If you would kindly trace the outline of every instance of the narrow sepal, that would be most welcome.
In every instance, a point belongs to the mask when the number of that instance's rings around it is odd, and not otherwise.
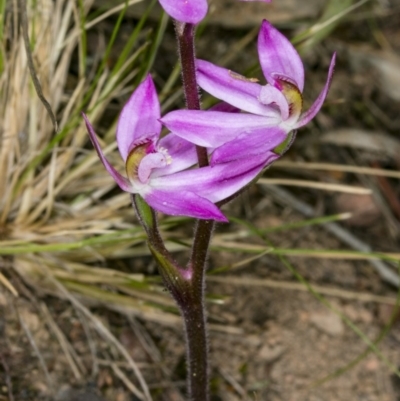
[[[336,53],[334,53],[331,60],[327,78],[325,85],[323,89],[320,93],[318,97],[308,111],[303,114],[300,118],[295,127],[295,128],[299,128],[305,125],[309,122],[314,118],[321,108],[329,91],[331,82],[333,76],[336,58]]]
[[[104,155],[100,145],[93,127],[84,113],[82,113],[90,139],[102,163],[108,172],[123,191],[130,192],[132,187],[128,179],[124,177],[112,166]]]

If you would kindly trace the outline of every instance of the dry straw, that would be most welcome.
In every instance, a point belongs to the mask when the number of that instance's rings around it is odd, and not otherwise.
[[[148,44],[145,40],[130,42],[131,48],[116,70],[108,66],[107,54],[97,62],[86,55],[86,20],[93,1],[47,0],[8,2],[2,1],[1,7],[0,83],[0,253],[1,285],[16,297],[17,290],[12,283],[13,270],[40,296],[49,293],[69,300],[75,308],[87,299],[140,316],[159,315],[166,321],[170,314],[150,304],[168,304],[161,290],[146,283],[142,275],[123,274],[115,270],[104,268],[104,260],[135,255],[135,245],[144,245],[143,235],[135,224],[129,196],[114,190],[114,182],[103,170],[93,149],[88,146],[88,138],[80,114],[83,108],[88,114],[92,122],[98,126],[100,118],[113,99],[121,103],[126,99],[120,94],[125,93],[139,72],[137,60],[145,53]],[[93,327],[125,356],[136,374],[141,389],[136,392],[144,399],[151,399],[145,382],[135,364],[124,352],[123,347],[112,339],[112,335],[92,317]],[[115,166],[120,162],[113,139],[114,126],[109,126],[101,133],[106,139],[102,144]],[[58,122],[56,131],[38,90],[42,92]],[[37,76],[36,85],[32,76],[33,68]],[[80,375],[74,367],[75,377]],[[100,73],[90,74],[91,69]],[[92,29],[97,26],[91,22]]]
[[[125,58],[116,60],[117,69],[109,66],[107,54],[96,63],[86,55],[86,33],[105,18],[125,10],[119,6],[89,20],[88,14],[93,1],[77,2],[66,0],[27,1],[26,8],[31,55],[41,90],[59,124],[56,133],[48,112],[33,86],[23,35],[18,27],[16,3],[4,15],[4,35],[2,43],[2,66],[0,86],[2,120],[0,159],[0,267],[10,266],[6,274],[0,276],[0,284],[13,294],[17,294],[9,274],[13,270],[27,283],[36,290],[38,296],[49,294],[63,298],[76,297],[87,304],[103,305],[114,310],[167,325],[180,325],[174,305],[157,281],[151,281],[143,275],[124,273],[112,266],[122,258],[142,257],[149,255],[142,230],[136,223],[129,196],[115,189],[115,182],[106,174],[89,142],[80,111],[85,110],[96,127],[101,127],[100,119],[112,100],[122,105],[134,82],[143,74],[143,65],[155,55],[147,52],[151,36],[149,32],[134,32],[127,42],[131,47]],[[122,171],[123,165],[117,152],[114,137],[115,123],[98,132],[104,139],[102,145],[108,158]],[[161,221],[161,229],[179,225],[183,219],[169,218]],[[170,250],[182,251],[186,248],[171,242]],[[161,32],[157,31],[153,34],[159,37]],[[139,1],[131,0],[128,6]],[[213,329],[224,330],[217,325]]]

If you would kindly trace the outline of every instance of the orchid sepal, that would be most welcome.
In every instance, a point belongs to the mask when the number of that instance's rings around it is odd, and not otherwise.
[[[84,113],[82,113],[89,135],[91,141],[102,163],[114,180],[123,191],[130,192],[131,186],[128,179],[120,174],[109,162],[105,156],[102,150],[93,127]]]
[[[336,51],[332,56],[327,77],[325,85],[323,89],[311,107],[304,113],[300,116],[299,120],[296,125],[296,129],[302,127],[312,120],[314,118],[321,108],[329,91],[333,75],[336,61]]]

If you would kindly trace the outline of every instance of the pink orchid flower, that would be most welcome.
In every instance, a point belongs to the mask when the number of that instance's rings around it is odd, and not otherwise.
[[[178,21],[187,23],[196,24],[198,23],[206,16],[208,8],[207,0],[159,0],[160,4],[164,9],[167,14]],[[269,2],[272,0],[240,0],[243,1],[258,1]]]
[[[213,219],[219,221],[228,221],[214,203],[227,198],[238,191],[256,176],[260,168],[258,160],[250,160],[245,163],[235,164],[226,163],[212,167],[195,168],[189,169],[197,163],[197,155],[193,144],[170,133],[161,139],[160,107],[153,81],[149,75],[136,89],[124,107],[118,121],[116,136],[119,151],[125,163],[126,176],[121,175],[109,162],[104,155],[97,138],[95,132],[86,115],[83,115],[89,135],[101,161],[108,172],[123,191],[141,195],[146,202],[156,210],[171,215],[179,215],[202,219]]]
[[[220,147],[213,153],[211,164],[225,162],[262,154],[271,151],[270,141],[280,136],[285,139],[288,133],[307,124],[318,113],[328,93],[335,63],[335,53],[333,56],[330,65],[326,84],[310,109],[303,113],[303,104],[302,93],[304,85],[304,68],[299,55],[289,40],[264,19],[258,38],[258,50],[261,67],[268,85],[261,85],[240,75],[202,60],[197,61],[198,82],[199,86],[214,96],[240,109],[246,113],[228,113],[213,111],[173,111],[162,118],[161,122],[176,135],[180,136],[198,145],[215,148]],[[186,119],[186,124],[181,124]]]

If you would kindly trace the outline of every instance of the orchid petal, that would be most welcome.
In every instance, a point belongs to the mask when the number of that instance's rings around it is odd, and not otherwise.
[[[120,153],[124,161],[127,159],[132,143],[140,139],[149,137],[158,138],[162,126],[158,120],[160,117],[160,107],[153,81],[149,74],[144,81],[137,87],[122,110],[118,121],[116,137]]]
[[[187,216],[200,219],[210,219],[223,222],[227,222],[228,221],[216,205],[209,200],[202,197],[193,192],[190,192],[182,190],[176,190],[176,188],[172,188],[169,190],[164,190],[154,189],[143,196],[148,204],[158,211],[169,215],[180,216]]]
[[[254,158],[244,159],[239,162],[226,163],[190,170],[183,171],[170,176],[160,177],[151,181],[152,185],[161,190],[173,190],[177,188],[181,191],[195,192],[199,195],[213,202],[217,202],[230,196],[252,181],[263,168],[265,164],[265,154],[262,160]]]
[[[128,179],[122,176],[108,161],[104,155],[100,145],[97,138],[96,134],[86,115],[82,113],[91,141],[101,161],[108,172],[114,180],[123,191],[130,192],[132,191],[132,187]]]
[[[167,150],[169,155],[171,159],[171,163],[167,166],[161,169],[155,169],[152,173],[152,177],[158,177],[172,174],[176,172],[184,170],[196,164],[198,160],[195,145],[173,134],[168,134],[160,140],[158,148],[161,150],[162,148]]]
[[[271,151],[283,142],[284,142],[287,136],[285,131],[278,127],[269,127],[255,130],[249,134],[242,134],[233,140],[216,149],[212,155],[211,164],[213,166],[217,164],[230,162],[241,159],[252,159],[257,157],[261,160],[267,152]]]
[[[296,84],[301,92],[303,91],[304,83],[304,69],[303,64],[298,53],[289,40],[270,24],[268,21],[264,20],[262,24],[258,38],[258,50],[260,62],[263,72],[267,80],[272,86],[276,83],[273,74],[286,75],[296,82]]]
[[[264,104],[276,104],[280,111],[282,120],[286,120],[289,116],[289,105],[287,100],[283,93],[278,89],[274,86],[270,85],[262,86],[259,96],[259,100]]]
[[[187,23],[196,24],[198,23],[206,16],[208,8],[207,1],[205,0],[158,0],[166,12],[170,16],[178,21]]]
[[[204,172],[210,175],[210,176],[203,186],[198,187],[197,193],[209,199],[213,202],[217,202],[225,199],[236,193],[256,178],[264,168],[266,163],[266,156],[264,153],[263,158],[250,160],[244,159],[238,163],[237,161],[230,163],[225,163],[203,168],[209,170]]]
[[[261,116],[239,113],[227,113],[215,111],[181,110],[174,111],[169,113],[161,119],[161,122],[173,133],[199,146],[209,147],[214,148],[232,140],[241,133],[249,132],[254,128],[258,128],[278,125],[281,120],[277,111],[271,109],[271,114],[268,116]]]
[[[323,89],[320,93],[318,97],[309,110],[302,115],[294,128],[299,128],[305,125],[314,118],[319,111],[328,93],[330,86],[334,70],[336,57],[336,53],[334,53],[331,60],[327,78],[325,85]]]
[[[268,115],[271,107],[261,104],[258,98],[261,88],[260,84],[253,82],[242,76],[203,60],[197,60],[197,71],[198,85],[213,96],[241,109],[250,113],[261,115]]]

